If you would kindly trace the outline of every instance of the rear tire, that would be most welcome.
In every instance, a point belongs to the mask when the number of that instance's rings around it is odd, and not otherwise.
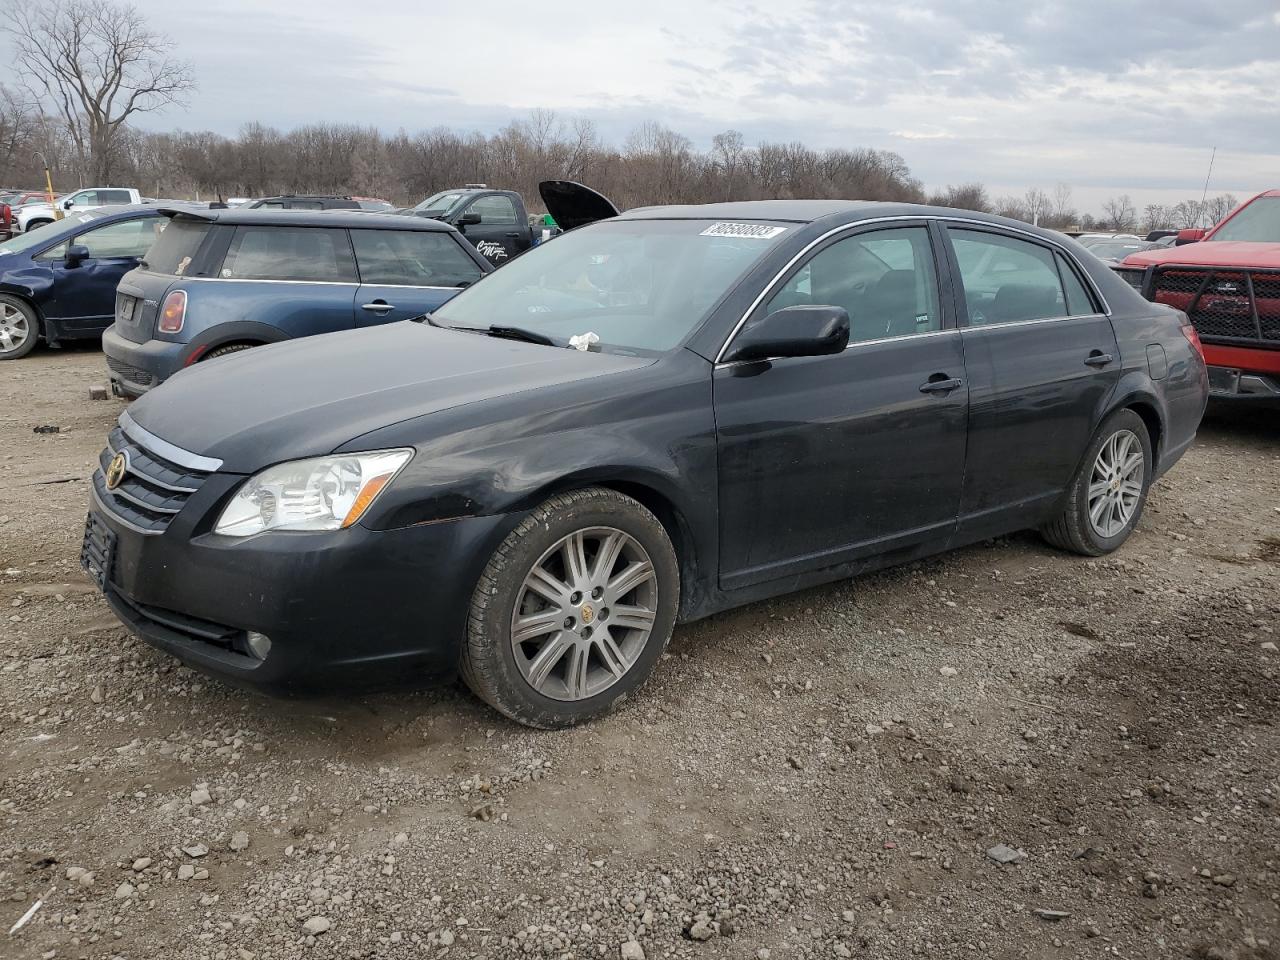
[[[236,344],[229,344],[218,347],[210,351],[200,358],[202,361],[228,355],[250,349],[257,344],[238,343]]]
[[[0,293],[0,361],[18,359],[26,356],[34,350],[40,338],[41,327],[38,316],[34,308],[23,299]]]
[[[1100,556],[1114,551],[1127,540],[1140,519],[1153,475],[1154,463],[1151,441],[1144,421],[1134,410],[1122,409],[1109,416],[1096,433],[1068,490],[1066,502],[1060,515],[1041,528],[1041,535],[1055,547],[1087,556]]]
[[[467,634],[460,656],[460,673],[474,692],[497,710],[522,724],[547,729],[566,727],[609,712],[645,682],[668,644],[676,617],[680,589],[678,561],[666,530],[653,514],[634,499],[607,488],[587,488],[551,497],[533,510],[491,555],[472,596]]]

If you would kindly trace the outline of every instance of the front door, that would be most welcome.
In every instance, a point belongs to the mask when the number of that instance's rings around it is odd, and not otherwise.
[[[963,293],[963,341],[970,383],[969,453],[966,463],[961,528],[968,536],[981,536],[1039,522],[1065,491],[1120,375],[1121,362],[1113,328],[1069,259],[1050,245],[990,228],[948,226],[947,231]]]
[[[531,232],[527,224],[519,221],[518,209],[510,197],[500,194],[488,194],[477,197],[462,211],[462,215],[477,214],[481,217],[480,223],[468,224],[462,228],[465,236],[479,252],[497,266],[531,246]]]
[[[41,254],[38,259],[46,262],[53,274],[54,297],[42,307],[46,317],[56,322],[63,333],[86,332],[104,329],[114,320],[116,287],[124,274],[136,267],[167,220],[156,215],[115,222],[99,227],[87,229],[73,238]],[[88,258],[78,262],[67,262],[66,253],[70,246],[84,246],[89,252]]]
[[[450,231],[368,230],[352,229],[351,236],[361,280],[356,299],[356,326],[368,326],[416,317],[436,309],[463,288],[480,279],[483,274],[481,267],[463,248],[459,239]]]
[[[963,477],[968,397],[961,340],[948,299],[940,296],[935,249],[928,226],[922,224],[865,229],[831,240],[793,270],[759,309],[767,311],[801,303],[843,306],[851,316],[850,346],[839,355],[718,365],[714,375],[714,399],[718,436],[722,588],[731,589],[838,565],[902,547],[947,541],[955,528]]]

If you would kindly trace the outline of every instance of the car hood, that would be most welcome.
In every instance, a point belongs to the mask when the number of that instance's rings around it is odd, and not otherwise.
[[[569,230],[601,220],[617,216],[619,212],[616,206],[601,194],[586,186],[572,181],[558,180],[549,180],[539,183],[539,193],[549,213],[562,230]]]
[[[1237,267],[1280,268],[1280,243],[1272,243],[1237,241],[1202,241],[1169,248],[1164,248],[1130,254],[1122,263],[1126,266],[1149,266],[1155,264],[1174,264]]]
[[[281,461],[326,454],[369,432],[409,419],[480,401],[646,366],[653,360],[543,346],[436,328],[426,324],[408,321],[374,328],[310,337],[257,348],[192,366],[132,404],[129,415],[145,430],[192,453],[220,459],[226,472],[249,473]]]

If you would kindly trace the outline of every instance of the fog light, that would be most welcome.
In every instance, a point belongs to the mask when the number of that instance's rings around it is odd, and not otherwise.
[[[272,644],[270,638],[260,632],[248,631],[246,639],[248,648],[252,654],[261,660],[265,660],[269,654]]]

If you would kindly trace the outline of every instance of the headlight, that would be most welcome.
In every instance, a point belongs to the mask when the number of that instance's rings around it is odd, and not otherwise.
[[[225,507],[214,529],[215,533],[235,537],[247,537],[269,530],[320,531],[346,528],[357,522],[377,496],[412,457],[413,450],[398,449],[365,453],[339,455],[288,462],[271,467],[250,478]]]

